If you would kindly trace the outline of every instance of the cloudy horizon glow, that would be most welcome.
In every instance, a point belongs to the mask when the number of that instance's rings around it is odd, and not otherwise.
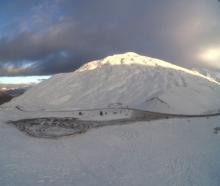
[[[52,76],[23,76],[13,77],[9,77],[5,76],[7,77],[0,77],[0,84],[31,84],[39,83],[43,80],[48,79]]]
[[[0,76],[17,76],[40,75],[48,75],[63,72],[69,72],[74,70],[83,64],[89,61],[117,53],[121,53],[132,51],[144,55],[158,58],[186,67],[198,67],[213,68],[220,71],[220,50],[209,46],[219,46],[220,22],[220,3],[216,0],[187,0],[183,1],[169,0],[165,1],[137,0],[96,0],[92,1],[86,0],[35,0],[31,1],[25,0],[2,0],[0,8]]]

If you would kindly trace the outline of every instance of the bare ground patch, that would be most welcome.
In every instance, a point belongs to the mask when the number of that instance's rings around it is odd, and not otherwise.
[[[90,129],[104,126],[113,125],[119,125],[126,124],[130,121],[126,120],[108,121],[84,121],[69,117],[61,118],[51,117],[47,117],[49,118],[41,118],[25,119],[14,121],[8,121],[8,124],[13,124],[16,128],[30,136],[34,137],[43,138],[57,138],[65,136],[74,135],[84,133]]]
[[[218,134],[220,131],[220,127],[215,127],[214,130],[214,134]]]

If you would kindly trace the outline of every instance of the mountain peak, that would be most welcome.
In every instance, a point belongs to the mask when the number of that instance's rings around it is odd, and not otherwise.
[[[79,72],[86,71],[94,70],[103,67],[104,65],[115,66],[120,66],[125,65],[123,66],[133,65],[147,67],[155,67],[171,69],[184,72],[192,75],[202,77],[207,79],[207,78],[211,81],[214,82],[216,81],[212,78],[208,78],[196,71],[193,71],[186,68],[181,67],[165,61],[159,59],[146,56],[140,55],[134,52],[128,52],[121,54],[117,54],[110,56],[107,57],[103,59],[93,61],[88,63],[84,65],[78,69]]]
[[[171,67],[176,66],[169,63],[165,62],[164,61],[149,57],[140,55],[136,53],[132,52],[128,52],[121,54],[117,54],[110,56],[106,57],[106,58],[90,62],[82,66],[79,70],[79,71],[83,71],[92,70],[99,68],[104,65],[112,65],[110,66],[119,65],[136,65],[155,66],[162,66]]]
[[[139,56],[141,55],[134,52],[129,51],[131,52],[127,52],[120,54],[116,54],[117,57],[117,55],[126,56]],[[114,54],[114,56],[115,56],[115,55]]]

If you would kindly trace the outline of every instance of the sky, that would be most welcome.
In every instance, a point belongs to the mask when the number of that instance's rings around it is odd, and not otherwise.
[[[40,81],[48,79],[52,76],[15,76],[11,77],[3,76],[5,77],[0,77],[0,84],[28,84],[37,83],[35,84],[42,82]]]
[[[0,77],[13,76],[48,75],[64,72],[68,72],[73,71],[83,64],[89,61],[105,57],[109,55],[132,51],[140,54],[165,60],[184,67],[193,68],[212,68],[220,71],[220,2],[217,0],[183,0],[181,1],[173,0],[91,0],[5,0],[0,0]]]

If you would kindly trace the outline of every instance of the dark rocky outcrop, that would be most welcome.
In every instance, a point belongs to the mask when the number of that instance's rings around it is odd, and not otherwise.
[[[4,103],[9,102],[13,97],[8,94],[5,92],[4,91],[0,91],[0,105]]]

